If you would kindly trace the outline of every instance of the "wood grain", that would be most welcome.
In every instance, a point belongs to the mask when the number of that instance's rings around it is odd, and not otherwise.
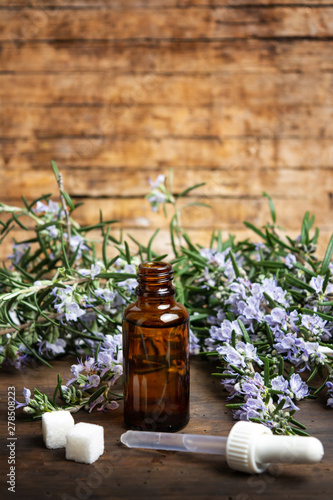
[[[266,189],[273,198],[294,199],[305,199],[316,201],[329,199],[330,194],[333,190],[333,183],[331,179],[331,168],[284,168],[253,168],[250,172],[245,168],[234,169],[222,168],[200,170],[187,168],[178,168],[174,177],[173,192],[178,194],[187,188],[195,177],[197,183],[206,183],[194,191],[196,196],[204,196],[208,199],[214,197],[253,198],[262,196],[262,192]],[[123,168],[95,168],[93,180],[89,175],[87,168],[64,168],[62,170],[65,181],[65,187],[73,197],[114,198],[144,197],[149,191],[150,187],[148,181],[150,177],[153,181],[160,172],[167,176],[169,172],[167,168],[163,169],[145,169],[129,168],[124,176]],[[43,169],[23,170],[3,170],[3,178],[5,189],[2,194],[7,200],[16,200],[20,193],[30,200],[39,197],[41,193],[54,193],[58,195],[54,177],[48,172]],[[304,194],[304,186],[312,186],[311,192]],[[291,184],[293,188],[293,193],[288,191]],[[323,182],[315,182],[320,178]]]
[[[315,213],[325,239],[332,229],[333,157],[333,102],[332,57],[333,5],[331,1],[300,0],[296,3],[286,0],[167,0],[162,4],[156,0],[3,0],[0,7],[0,195],[2,200],[13,202],[23,193],[29,200],[44,192],[56,191],[49,165],[55,159],[64,173],[66,190],[77,200],[85,200],[87,205],[79,215],[81,221],[93,220],[100,206],[109,214],[118,217],[126,229],[136,231],[144,238],[159,225],[166,235],[166,222],[160,214],[152,220],[149,206],[143,198],[148,189],[147,178],[175,169],[175,193],[197,182],[206,182],[195,198],[212,204],[212,211],[202,208],[184,216],[184,222],[193,235],[219,227],[238,234],[243,231],[242,220],[247,219],[259,224],[267,221],[267,206],[261,197],[264,190],[273,196],[281,223],[293,232],[299,227],[305,210]]]
[[[161,4],[160,0],[126,0],[126,2],[123,0],[2,0],[2,6],[12,8],[35,8],[46,7],[55,9],[60,8],[95,8],[99,7],[115,9],[138,9],[142,8],[149,9],[161,8]],[[195,6],[202,7],[226,7],[231,6],[242,7],[243,5],[257,7],[259,6],[284,5],[288,7],[293,7],[296,3],[292,0],[163,0],[163,8],[170,7],[175,7],[181,9]],[[297,5],[302,5],[317,8],[323,5],[332,5],[332,0],[297,0]]]
[[[104,133],[115,134],[122,136],[134,135],[154,138],[165,137],[166,135],[187,137],[196,136],[208,136],[229,137],[244,136],[283,137],[296,136],[300,138],[327,138],[333,136],[333,106],[327,105],[318,106],[311,103],[296,105],[254,105],[250,107],[242,107],[241,104],[235,105],[193,106],[176,105],[172,106],[139,104],[130,106],[122,105],[108,106],[66,105],[43,106],[38,104],[24,106],[8,103],[0,107],[0,125],[2,138],[29,138],[34,137],[40,140],[48,138],[73,137],[83,138],[95,135],[99,137]]]
[[[10,139],[0,141],[2,160],[2,166],[10,169],[17,168],[26,169],[35,164],[48,165],[50,158],[56,158],[60,165],[73,166],[116,168],[121,167],[125,169],[137,167],[164,168],[170,165],[181,168],[192,167],[211,168],[215,167],[224,168],[285,167],[312,167],[313,165],[329,167],[332,163],[333,153],[333,144],[331,139],[314,139],[310,138],[305,141],[301,138],[272,139],[257,137],[231,138],[221,139],[217,137],[209,138],[164,138],[158,139],[130,137],[102,136],[66,138],[38,140]]]
[[[55,74],[0,74],[0,103],[4,104],[15,103],[23,106],[33,104],[55,104],[116,105],[159,104],[167,107],[171,105],[188,106],[228,106],[243,103],[250,107],[264,104],[268,106],[285,105],[302,105],[310,103],[313,105],[330,105],[333,93],[333,77],[331,73],[322,73],[320,79],[316,73],[307,73],[301,76],[297,73],[277,74],[249,74],[245,76],[237,73],[205,74],[186,74],[145,72],[141,74],[102,72],[104,73],[84,72],[59,72]]]
[[[253,39],[221,40],[217,42],[213,40],[175,40],[133,41],[75,40],[36,42],[28,40],[17,43],[3,43],[0,55],[0,71],[29,72],[91,71],[134,72],[145,72],[216,73],[220,72],[253,73],[263,73],[329,71],[333,69],[333,40],[309,40],[281,39],[263,40]]]
[[[94,39],[115,39],[178,38],[182,39],[203,38],[212,38],[216,39],[258,37],[327,37],[333,34],[333,7],[325,6],[319,9],[311,9],[304,7],[285,8],[278,6],[267,9],[260,6],[252,7],[246,6],[231,6],[206,9],[190,7],[186,9],[186,16],[180,14],[180,9],[175,8],[135,9],[76,9],[69,23],[69,10],[25,9],[20,10],[3,9],[0,21],[0,40],[14,40],[19,39],[34,40],[75,39],[79,38]]]

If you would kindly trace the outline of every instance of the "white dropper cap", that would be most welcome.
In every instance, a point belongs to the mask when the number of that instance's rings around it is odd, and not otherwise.
[[[265,471],[270,463],[317,463],[323,458],[324,452],[322,444],[318,439],[311,437],[274,435],[269,428],[261,424],[256,424],[246,421],[240,421],[234,425],[228,436],[226,451],[226,457],[229,467],[241,471],[251,473],[261,473]]]
[[[270,429],[264,425],[246,421],[240,421],[235,424],[231,430],[228,437],[221,436],[199,435],[175,433],[135,431],[128,431],[121,436],[121,442],[129,447],[179,451],[225,455],[229,468],[249,473],[263,473],[271,463],[317,463],[322,459],[324,452],[322,444],[318,439],[311,437],[273,435]]]

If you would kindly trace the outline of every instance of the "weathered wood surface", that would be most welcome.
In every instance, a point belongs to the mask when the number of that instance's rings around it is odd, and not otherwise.
[[[238,203],[242,203],[239,198],[245,199],[244,205],[248,199],[259,198],[265,189],[274,197],[284,199],[288,205],[288,211],[293,210],[293,202],[298,199],[303,201],[304,193],[304,188],[298,181],[301,176],[305,184],[312,187],[307,200],[322,201],[323,207],[318,206],[318,215],[330,209],[328,203],[333,186],[330,176],[331,168],[326,166],[315,170],[310,167],[298,168],[283,167],[279,168],[236,168],[232,169],[224,168],[205,168],[207,169],[179,168],[175,169],[174,186],[174,193],[180,193],[185,185],[190,185],[194,178],[197,183],[207,182],[195,191],[196,196],[191,195],[191,200],[200,198],[200,201],[215,202],[214,198],[233,198]],[[97,167],[93,170],[95,175],[92,180],[89,176],[89,165],[86,167],[63,168],[63,172],[66,179],[66,188],[74,198],[83,197],[88,193],[90,197],[98,200],[102,196],[119,199],[126,198],[139,198],[139,203],[148,208],[148,204],[142,199],[147,192],[148,178],[154,180],[160,169],[153,168],[141,169],[128,167],[124,176],[124,168],[111,168]],[[4,185],[1,192],[2,196],[6,195],[21,206],[23,202],[17,197],[21,193],[27,193],[34,198],[39,197],[41,188],[44,193],[53,193],[57,196],[57,189],[55,181],[52,175],[43,169],[36,168],[31,170],[19,169],[9,172],[5,171],[3,175]],[[157,214],[150,214],[151,223],[156,220]],[[325,182],[316,183],[319,174]],[[292,194],[288,190],[291,183],[294,187]],[[281,215],[285,221],[285,216],[282,209]],[[163,169],[164,174],[168,173],[168,169]],[[290,224],[299,224],[296,220]],[[229,204],[233,201],[224,200]],[[297,211],[293,215],[297,218]],[[162,220],[159,216],[158,223]],[[267,203],[262,199],[263,204]]]
[[[147,179],[174,167],[177,194],[194,182],[207,182],[194,199],[212,204],[212,212],[204,208],[185,213],[182,220],[197,242],[208,245],[210,229],[221,227],[223,231],[244,235],[243,219],[259,224],[268,222],[268,209],[261,192],[266,191],[274,197],[278,211],[278,222],[296,234],[306,209],[315,214],[323,236],[319,244],[323,249],[332,231],[333,128],[333,8],[331,0],[301,0],[295,3],[285,0],[169,0],[162,3],[155,0],[2,0],[0,7],[0,194],[2,202],[17,203],[21,193],[30,200],[44,192],[56,192],[49,164],[51,158],[57,161],[65,176],[65,187],[74,198],[87,202],[78,212],[80,223],[92,222],[101,206],[108,216],[120,218],[120,224],[144,242],[155,226],[163,228],[156,247],[164,254],[167,223],[161,215],[151,215],[147,201],[142,199],[148,188]],[[1,246],[0,257],[10,253],[8,238]]]
[[[18,8],[30,8],[34,7],[38,8],[49,7],[66,8],[70,7],[81,8],[103,7],[121,10],[119,9],[161,8],[161,0],[126,0],[125,2],[122,0],[2,0],[2,7],[9,7],[13,9]],[[259,6],[284,5],[288,7],[296,5],[308,7],[313,7],[317,8],[323,5],[332,5],[331,0],[297,0],[297,4],[290,0],[252,0],[251,3],[247,0],[163,0],[163,8],[169,7],[173,7],[181,9],[195,6],[200,7],[223,7],[234,6],[238,7],[249,6]]]
[[[84,421],[104,426],[105,436],[105,451],[102,457],[92,465],[88,465],[65,461],[64,449],[48,450],[43,443],[40,422],[26,422],[18,411],[16,419],[16,494],[6,494],[5,475],[8,469],[7,452],[3,444],[7,434],[7,425],[5,417],[0,422],[3,450],[3,465],[1,469],[1,494],[4,499],[15,497],[19,500],[30,498],[66,500],[94,498],[103,499],[155,498],[172,499],[233,499],[242,500],[291,499],[300,500],[318,498],[325,500],[331,498],[331,473],[333,465],[333,439],[330,430],[332,417],[331,411],[326,409],[323,401],[308,401],[302,402],[300,419],[308,427],[308,431],[323,442],[325,454],[321,463],[313,465],[277,464],[271,466],[262,476],[250,476],[229,469],[221,456],[129,449],[120,444],[120,436],[125,430],[122,415],[122,406],[111,413],[93,412],[89,414],[82,412],[73,415],[76,422]],[[191,363],[191,421],[183,432],[199,434],[227,435],[232,425],[231,417],[225,406],[225,397],[217,380],[210,376],[214,364],[193,359]],[[74,359],[67,359],[53,363],[53,370],[43,366],[27,369],[27,373],[9,372],[2,373],[0,385],[0,404],[2,415],[7,415],[7,387],[15,386],[17,399],[21,401],[22,387],[35,388],[53,395],[57,373],[68,375],[70,366]]]
[[[94,105],[135,105],[139,104],[173,106],[229,106],[245,102],[247,106],[269,105],[273,107],[277,105],[307,105],[310,99],[313,106],[331,104],[333,88],[333,74],[323,72],[318,79],[318,74],[311,72],[300,75],[298,72],[288,73],[248,74],[236,73],[189,74],[144,72],[140,73],[88,72],[39,73],[25,74],[18,73],[0,74],[0,99],[2,104],[29,105],[79,104]]]
[[[296,40],[292,38],[263,40],[255,39],[241,39],[214,41],[190,40],[118,41],[93,40],[49,41],[45,42],[25,40],[20,43],[3,43],[0,55],[0,66],[2,71],[36,72],[77,71],[98,71],[155,72],[208,73],[234,72],[239,73],[261,73],[333,71],[332,40]]]
[[[70,8],[95,8],[100,7],[116,9],[137,9],[144,8],[148,9],[155,8],[161,8],[161,0],[126,0],[125,2],[122,0],[2,0],[2,6],[14,9],[19,8],[41,8],[45,7]],[[200,7],[223,7],[234,6],[238,7],[249,6],[265,6],[284,5],[288,7],[296,5],[317,8],[323,5],[332,5],[331,0],[297,0],[297,4],[290,0],[252,0],[251,3],[247,0],[164,0],[162,8],[173,7],[181,9],[195,6]]]
[[[126,9],[125,4],[123,9],[78,8],[72,16],[70,22],[67,9],[47,10],[49,9],[4,9],[0,19],[0,40],[14,40],[18,38],[37,40],[72,39],[82,38],[93,39],[113,39],[180,38],[224,39],[229,38],[302,36],[303,37],[326,37],[332,35],[333,23],[333,6],[325,6],[311,9],[303,7],[288,8],[277,6],[264,7],[259,6],[225,6],[208,9],[189,7],[184,11],[176,8]]]
[[[49,158],[57,157],[60,165],[74,166],[101,167],[109,168],[120,167],[125,170],[129,168],[140,168],[144,164],[151,168],[165,168],[170,165],[183,168],[190,167],[233,169],[242,167],[250,169],[257,167],[311,167],[317,161],[321,167],[331,167],[333,156],[333,143],[331,138],[319,139],[285,138],[259,138],[249,137],[220,139],[216,137],[211,138],[183,137],[150,138],[133,136],[109,136],[101,134],[77,138],[68,137],[64,138],[27,139],[4,139],[1,144],[2,166],[12,169],[17,168],[27,169],[31,166],[48,164]]]
[[[138,136],[157,138],[168,136],[179,136],[184,138],[196,136],[203,137],[223,137],[250,136],[272,138],[287,137],[309,138],[329,138],[333,136],[333,106],[297,104],[268,105],[260,104],[245,108],[235,105],[198,106],[194,105],[147,105],[139,103],[135,105],[82,105],[68,104],[52,106],[45,105],[4,103],[0,108],[0,121],[3,132],[3,139],[28,138],[34,137],[40,140],[50,137],[59,139],[65,135],[80,138],[93,137],[101,139],[106,133],[111,134]]]

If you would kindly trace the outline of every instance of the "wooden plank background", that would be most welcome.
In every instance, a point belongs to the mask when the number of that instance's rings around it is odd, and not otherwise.
[[[323,253],[333,229],[332,213],[333,209],[333,0],[325,0],[123,0],[0,0],[0,143],[1,201],[19,205],[21,193],[30,200],[46,192],[58,193],[49,167],[51,158],[56,160],[64,175],[65,188],[76,200],[86,202],[76,213],[80,222],[91,224],[97,221],[100,207],[108,218],[119,218],[120,226],[144,243],[157,227],[163,228],[154,247],[164,253],[170,250],[167,223],[162,213],[153,214],[144,196],[149,188],[147,179],[174,168],[176,194],[194,183],[207,182],[190,200],[208,202],[213,208],[191,208],[184,212],[183,223],[195,241],[208,245],[212,228],[221,228],[225,236],[230,232],[242,238],[250,234],[242,225],[244,219],[262,225],[269,220],[267,205],[261,194],[266,190],[275,200],[279,222],[293,235],[297,236],[305,210],[314,213],[321,232],[319,252]],[[9,254],[11,241],[8,237],[0,248],[1,258]]]

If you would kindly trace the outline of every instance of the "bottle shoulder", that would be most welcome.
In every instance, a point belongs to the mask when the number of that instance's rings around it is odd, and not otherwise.
[[[124,311],[123,320],[137,325],[149,327],[159,326],[160,327],[169,327],[179,325],[188,321],[189,319],[189,314],[186,308],[180,303],[173,301],[170,303],[154,301],[155,302],[145,302],[138,300],[136,302],[129,305]]]

